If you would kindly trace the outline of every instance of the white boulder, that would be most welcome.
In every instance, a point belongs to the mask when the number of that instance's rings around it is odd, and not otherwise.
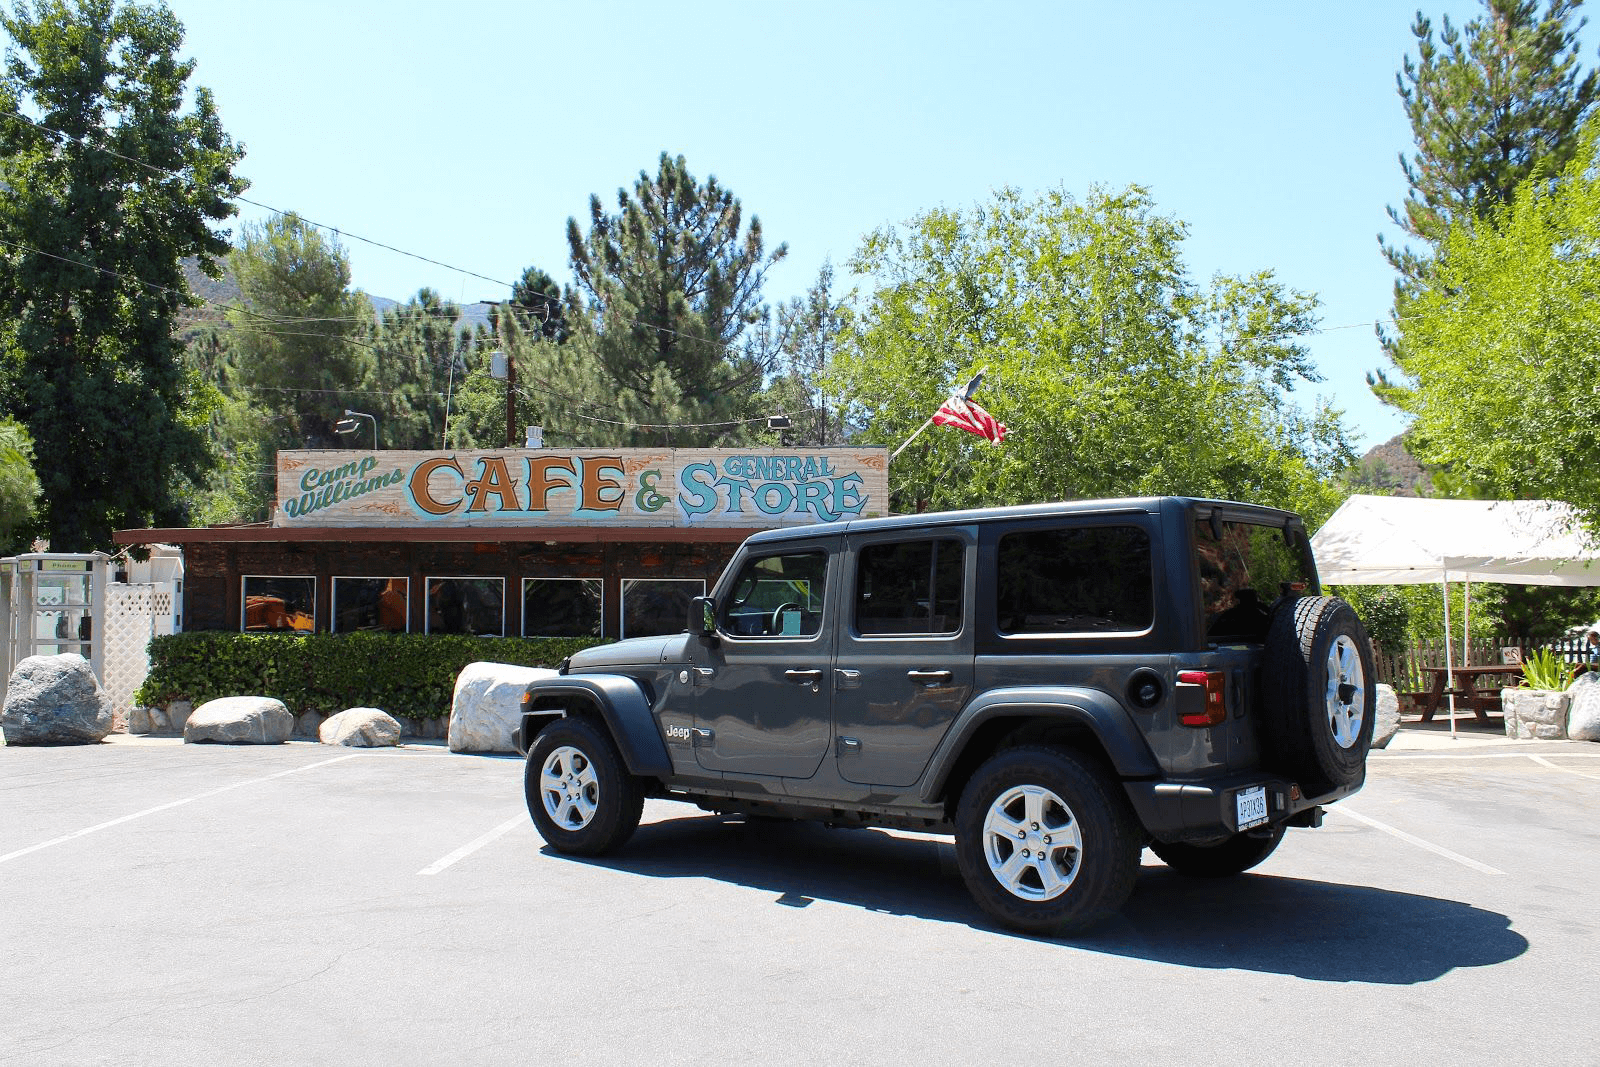
[[[211,700],[194,709],[183,725],[184,743],[207,741],[252,744],[281,744],[289,739],[294,729],[295,719],[282,702],[274,698],[255,696],[239,696]]]
[[[1572,740],[1591,741],[1600,741],[1600,674],[1589,672],[1578,677],[1568,689],[1571,699],[1566,728],[1567,737]]]
[[[114,723],[114,701],[100,685],[86,659],[72,652],[57,655],[26,657],[18,663],[9,678],[4,704],[0,711],[0,729],[7,745],[79,744],[99,742],[112,731]]]
[[[1399,730],[1401,721],[1398,699],[1395,689],[1390,685],[1383,683],[1376,683],[1376,706],[1374,710],[1374,729],[1371,747],[1380,749],[1385,748]]]
[[[516,752],[513,735],[520,722],[521,700],[527,685],[534,679],[557,676],[555,670],[486,662],[476,662],[467,665],[459,674],[455,685],[447,736],[448,749],[457,752]]]
[[[324,744],[354,747],[387,747],[397,745],[401,734],[401,725],[396,719],[380,709],[358,707],[348,709],[331,716],[322,722],[318,731],[319,740]]]

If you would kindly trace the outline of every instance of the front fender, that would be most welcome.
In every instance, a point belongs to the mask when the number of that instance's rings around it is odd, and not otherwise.
[[[1162,771],[1136,723],[1118,700],[1099,690],[1074,687],[1016,687],[987,691],[966,706],[933,755],[920,795],[924,803],[936,803],[966,747],[984,724],[999,719],[1036,720],[1056,720],[1085,727],[1095,736],[1118,775],[1125,778],[1155,777]]]
[[[636,680],[623,675],[587,674],[538,679],[529,684],[522,703],[523,717],[517,743],[525,753],[534,736],[552,717],[550,712],[557,708],[568,714],[574,704],[596,708],[617,746],[630,773],[637,776],[666,777],[671,773],[671,764],[664,741],[658,732],[645,691]]]

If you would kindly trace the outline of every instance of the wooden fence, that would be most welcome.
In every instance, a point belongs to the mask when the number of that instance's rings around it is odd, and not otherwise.
[[[1569,665],[1587,664],[1600,656],[1581,638],[1564,638],[1553,641],[1529,642],[1526,638],[1497,636],[1475,637],[1471,641],[1464,659],[1460,642],[1452,642],[1453,661],[1458,665],[1512,662],[1510,655],[1520,655],[1535,648],[1553,649]],[[1426,667],[1443,667],[1446,663],[1445,649],[1443,640],[1413,641],[1396,653],[1374,650],[1377,681],[1392,685],[1397,691],[1418,691],[1428,688],[1422,671]]]

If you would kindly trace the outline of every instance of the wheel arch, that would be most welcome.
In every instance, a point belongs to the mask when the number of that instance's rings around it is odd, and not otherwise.
[[[552,722],[568,715],[581,714],[596,718],[613,739],[631,775],[658,778],[669,776],[672,768],[666,746],[657,729],[645,690],[635,679],[619,675],[568,675],[530,682],[522,700],[520,724],[516,732],[516,745],[525,755],[538,733]]]
[[[1160,767],[1138,727],[1120,703],[1102,691],[1073,688],[1020,688],[990,691],[971,703],[961,714],[933,756],[921,790],[921,800],[951,806],[965,784],[981,763],[996,752],[1018,744],[1041,741],[1064,744],[1097,757],[1118,778],[1142,778],[1160,775]]]

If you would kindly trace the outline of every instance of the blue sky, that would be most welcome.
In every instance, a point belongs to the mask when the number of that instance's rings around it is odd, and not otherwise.
[[[767,279],[771,303],[803,293],[826,258],[842,268],[864,234],[936,206],[967,207],[1007,184],[1029,192],[1060,187],[1079,196],[1092,185],[1148,184],[1161,210],[1190,224],[1186,258],[1195,277],[1273,269],[1285,284],[1320,295],[1323,331],[1309,345],[1326,381],[1303,392],[1338,404],[1363,451],[1403,430],[1404,420],[1372,399],[1363,375],[1384,363],[1370,325],[1388,315],[1392,278],[1375,239],[1406,192],[1396,157],[1411,141],[1394,85],[1416,4],[1359,0],[1320,4],[1210,3],[581,3],[168,0],[188,30],[185,52],[199,62],[194,81],[213,89],[225,128],[245,146],[250,199],[507,284],[532,264],[568,281],[564,231],[569,215],[585,220],[591,193],[608,203],[664,150],[684,155],[696,176],[716,175],[761,220],[770,246],[786,241],[790,255]],[[426,285],[459,302],[504,298],[507,287],[345,237],[357,287],[402,301]],[[1452,1],[1426,7],[1465,22],[1479,5]],[[1595,62],[1594,28],[1585,31],[1585,65]]]

